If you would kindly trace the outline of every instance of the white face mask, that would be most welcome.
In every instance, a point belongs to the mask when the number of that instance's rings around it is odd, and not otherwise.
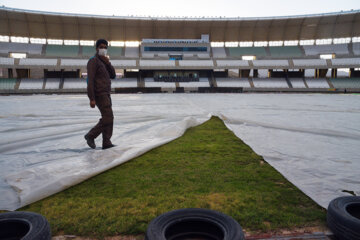
[[[105,49],[99,49],[98,54],[101,56],[106,56],[107,54],[107,49],[103,48]]]

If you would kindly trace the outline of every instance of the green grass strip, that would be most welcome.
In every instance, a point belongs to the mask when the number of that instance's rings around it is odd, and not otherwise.
[[[227,129],[222,121],[218,118],[214,118],[199,126],[187,130],[184,136],[117,167],[57,194],[23,208],[21,210],[37,212],[45,216],[51,224],[53,235],[64,234],[74,234],[80,236],[102,237],[123,234],[128,235],[144,233],[150,221],[157,216],[171,210],[183,208],[205,208],[220,211],[231,216],[240,223],[242,227],[249,231],[268,231],[283,228],[289,228],[325,225],[326,211],[317,205],[267,163],[248,146]]]

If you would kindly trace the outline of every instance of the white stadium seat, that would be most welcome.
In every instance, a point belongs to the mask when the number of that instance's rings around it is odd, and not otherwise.
[[[347,44],[335,44],[331,45],[309,45],[303,46],[303,47],[305,51],[305,55],[310,56],[312,56],[322,54],[329,54],[344,55],[348,55],[349,53]]]
[[[138,58],[139,56],[139,48],[137,47],[125,47],[125,57]]]
[[[210,58],[210,54],[208,53],[199,53],[197,54],[198,58],[207,59],[205,58]]]
[[[258,69],[258,77],[261,78],[268,78],[268,69]]]
[[[137,79],[135,78],[121,78],[119,79],[115,79],[111,81],[111,87],[114,88],[131,88],[129,87],[133,88],[137,87]]]
[[[353,43],[353,47],[352,45],[353,49],[353,53],[356,55],[360,55],[360,42],[358,43]]]
[[[247,78],[216,78],[216,82],[218,87],[244,87],[249,88],[251,87],[249,82]]]
[[[88,59],[87,61],[87,59],[61,59],[61,66],[87,66]]]
[[[6,58],[0,57],[0,65],[14,65],[14,58]]]
[[[305,84],[302,78],[292,78],[290,79],[289,79],[291,83],[293,88],[306,88]]]
[[[115,67],[136,67],[136,60],[111,60],[111,64]]]
[[[86,89],[87,87],[87,80],[82,78],[66,78],[64,81],[63,89]]]
[[[306,78],[305,80],[309,88],[328,88],[330,87],[326,80],[325,79],[317,78]]]
[[[260,88],[288,88],[288,86],[286,80],[281,78],[269,78],[265,79],[261,78],[254,78],[253,81],[255,87]]]
[[[27,79],[21,79],[21,80],[20,84],[19,89],[42,89],[43,85],[44,79],[29,79],[25,78]]]
[[[216,60],[217,66],[222,67],[249,67],[249,62],[246,60]]]
[[[180,66],[199,67],[213,67],[213,61],[211,60],[180,60],[179,63]]]
[[[212,47],[212,51],[214,59],[215,58],[225,58],[227,57],[226,52],[224,47]]]
[[[142,55],[143,58],[154,58],[154,53],[147,53],[143,52]]]
[[[56,66],[57,64],[57,59],[46,59],[28,58],[23,58],[19,60],[19,65],[28,66]]]
[[[360,67],[360,58],[342,58],[338,59],[331,59],[332,65],[335,67]]]
[[[287,60],[253,60],[253,63],[255,67],[273,67],[277,68],[288,67],[289,65]]]
[[[295,59],[293,60],[294,66],[295,68],[308,67],[327,67],[327,64],[325,59]]]
[[[60,78],[50,78],[45,80],[47,81],[46,82],[45,89],[59,89],[60,82]]]
[[[175,66],[175,61],[173,60],[143,60],[143,59],[139,61],[139,65],[143,67],[152,67],[161,66],[159,67],[166,66]]]
[[[153,78],[146,78],[144,79],[145,83],[145,87],[153,87],[170,88],[176,88],[176,86],[174,82],[155,82]]]
[[[198,87],[210,87],[209,81],[208,78],[200,78],[198,82],[181,82],[179,83],[180,87],[190,87],[188,88],[195,87],[193,88]]]

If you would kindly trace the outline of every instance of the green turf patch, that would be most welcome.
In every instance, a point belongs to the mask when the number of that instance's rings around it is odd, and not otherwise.
[[[213,118],[199,126],[187,130],[184,136],[117,167],[57,194],[23,208],[22,210],[37,212],[45,216],[50,222],[53,234],[70,234],[101,237],[122,234],[139,234],[144,233],[150,221],[157,216],[171,210],[183,208],[206,208],[220,211],[231,216],[238,221],[243,228],[253,231],[267,231],[282,228],[290,228],[321,225],[325,224],[326,211],[318,206],[267,163],[248,146],[227,129],[222,121],[218,118]]]

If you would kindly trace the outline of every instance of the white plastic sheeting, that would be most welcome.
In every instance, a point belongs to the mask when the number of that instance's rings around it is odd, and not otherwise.
[[[212,115],[217,115],[223,119],[227,127],[252,148],[294,184],[323,207],[327,207],[330,200],[338,196],[349,195],[342,190],[353,191],[360,195],[360,156],[358,150],[360,146],[360,95],[250,94],[140,94],[136,95],[112,95],[115,119],[113,141],[118,146],[109,150],[89,149],[82,136],[98,121],[99,115],[98,109],[90,109],[87,96],[45,96],[0,96],[0,177],[0,209],[13,210],[48,196],[131,159],[153,148],[168,142],[182,135],[186,129],[204,122]],[[101,136],[96,143],[101,147]]]

